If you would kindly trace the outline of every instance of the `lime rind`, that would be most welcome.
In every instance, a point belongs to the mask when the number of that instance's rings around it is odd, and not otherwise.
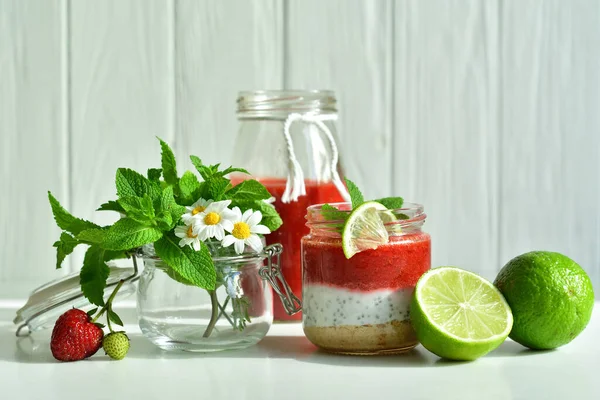
[[[345,224],[342,233],[342,247],[346,258],[350,258],[359,252],[371,249],[375,249],[379,246],[389,241],[389,236],[380,212],[388,209],[381,204],[376,202],[370,201],[362,204],[352,211]]]

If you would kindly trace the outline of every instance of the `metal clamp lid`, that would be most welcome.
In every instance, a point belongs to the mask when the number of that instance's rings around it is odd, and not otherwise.
[[[285,310],[288,315],[292,315],[298,313],[302,308],[302,302],[292,291],[285,279],[280,269],[281,254],[283,251],[283,246],[279,243],[267,246],[264,250],[267,256],[267,266],[262,267],[259,271],[260,276],[268,281],[281,300]],[[276,263],[273,262],[273,258],[276,258]]]

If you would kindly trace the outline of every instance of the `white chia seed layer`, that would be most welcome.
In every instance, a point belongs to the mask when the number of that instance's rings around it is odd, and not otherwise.
[[[414,288],[409,288],[397,290],[384,290],[368,292],[355,292],[340,288],[313,284],[303,286],[303,320],[305,326],[327,327],[332,326],[362,325],[387,323],[394,320],[404,321],[409,319],[409,307]]]

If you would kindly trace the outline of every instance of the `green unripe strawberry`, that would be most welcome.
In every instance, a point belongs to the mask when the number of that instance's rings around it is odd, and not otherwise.
[[[128,351],[130,346],[130,342],[128,337],[124,331],[110,333],[104,337],[102,344],[104,350],[107,355],[111,358],[116,360],[120,360],[124,358]]]

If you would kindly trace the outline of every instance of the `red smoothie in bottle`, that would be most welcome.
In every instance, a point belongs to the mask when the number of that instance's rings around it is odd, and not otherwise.
[[[302,288],[301,239],[309,232],[305,217],[307,207],[315,204],[340,202],[344,200],[333,182],[321,183],[309,180],[305,180],[306,195],[300,197],[295,201],[287,203],[281,202],[281,197],[285,191],[286,179],[280,178],[255,178],[260,181],[275,198],[274,206],[283,220],[283,225],[276,231],[266,236],[267,245],[280,242],[284,248],[281,258],[281,269],[284,276],[294,294],[301,298]],[[280,301],[274,301],[274,320],[279,321],[298,321],[302,319],[302,312],[289,317]],[[238,184],[240,180],[232,179],[232,185]]]

